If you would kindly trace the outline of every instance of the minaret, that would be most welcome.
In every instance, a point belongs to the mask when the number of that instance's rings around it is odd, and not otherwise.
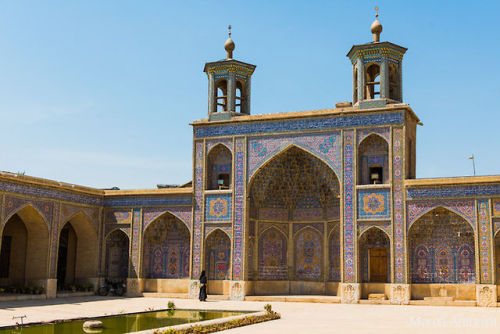
[[[357,105],[361,108],[383,107],[387,104],[394,103],[400,103],[403,101],[402,94],[402,60],[407,49],[389,42],[380,42],[380,36],[383,29],[382,25],[378,19],[378,7],[376,9],[375,21],[371,24],[372,42],[353,46],[347,55],[351,61],[353,68],[353,105]]]
[[[256,66],[242,62],[233,59],[233,52],[235,49],[235,44],[231,37],[231,25],[228,28],[228,38],[224,45],[226,53],[226,59],[215,62],[206,63],[204,69],[207,74],[209,87],[208,92],[208,113],[209,121],[229,120],[240,115],[250,115],[251,78]]]

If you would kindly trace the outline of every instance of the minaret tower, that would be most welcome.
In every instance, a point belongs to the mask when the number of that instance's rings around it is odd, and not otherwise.
[[[407,49],[389,42],[380,42],[380,35],[383,29],[381,24],[378,19],[378,8],[376,8],[376,17],[371,26],[371,32],[373,36],[372,42],[360,45],[354,45],[346,56],[351,60],[353,68],[353,104],[363,107],[363,105],[378,106],[383,106],[390,103],[399,103],[403,102],[402,88],[402,59]]]
[[[226,52],[226,59],[205,64],[204,71],[208,77],[208,113],[209,121],[229,120],[240,115],[250,115],[251,78],[256,66],[233,59],[233,52],[235,49],[235,44],[231,37],[231,26],[229,26],[228,37],[224,45]]]

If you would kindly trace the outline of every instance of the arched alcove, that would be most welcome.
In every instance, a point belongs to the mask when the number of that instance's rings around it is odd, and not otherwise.
[[[340,240],[340,224],[336,224],[332,231],[330,233],[328,245],[329,245],[329,251],[328,255],[329,263],[329,280],[335,282],[341,282],[341,263]]]
[[[288,279],[287,248],[287,243],[286,236],[276,228],[272,227],[263,232],[260,236],[259,241],[259,267],[258,271],[259,280],[284,280]]]
[[[295,248],[294,252],[295,256],[295,279],[302,280],[321,280],[323,271],[323,256],[322,237],[319,232],[312,228],[304,228],[297,233],[295,237]]]
[[[190,234],[185,224],[176,217],[169,213],[165,213],[149,224],[144,233],[143,240],[143,277],[159,279],[168,278],[189,278],[190,241]]]
[[[230,260],[231,252],[231,242],[228,235],[219,229],[217,229],[208,235],[205,241],[205,262],[206,272],[209,280],[224,280],[229,279]]]
[[[390,240],[386,233],[377,227],[371,227],[362,234],[359,239],[359,257],[360,275],[362,282],[371,283],[390,283]]]
[[[68,285],[77,285],[89,283],[93,283],[97,277],[98,253],[98,243],[97,232],[91,222],[90,218],[81,212],[79,212],[68,220],[63,226],[59,233],[58,248],[57,276],[59,289],[68,289]]]
[[[232,153],[226,146],[222,144],[218,144],[211,149],[208,154],[207,158],[206,173],[207,177],[206,182],[206,190],[226,189],[230,189],[232,182]]]
[[[129,238],[126,233],[118,229],[108,234],[106,238],[106,265],[105,270],[107,279],[113,282],[123,281],[128,277],[129,259]]]
[[[408,235],[411,282],[416,283],[476,283],[474,231],[471,226],[464,218],[445,208],[438,207],[419,218],[410,228]]]
[[[389,149],[387,141],[377,134],[370,134],[358,145],[358,184],[362,185],[365,184],[377,184],[388,183],[390,178],[388,160],[389,154]]]
[[[0,285],[15,285],[19,286],[40,284],[40,280],[46,280],[48,275],[49,232],[46,222],[40,213],[33,206],[29,205],[19,210],[8,219],[2,231],[2,246],[0,256]]]

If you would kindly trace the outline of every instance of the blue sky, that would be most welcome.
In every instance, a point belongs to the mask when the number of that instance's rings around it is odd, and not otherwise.
[[[345,55],[353,44],[361,44],[372,40],[369,28],[374,18],[374,6],[380,6],[380,19],[384,28],[381,38],[408,48],[404,61],[403,78],[404,102],[409,103],[424,124],[417,132],[417,178],[472,175],[471,161],[466,158],[474,153],[478,175],[500,174],[499,133],[500,68],[498,64],[500,56],[498,13],[500,1],[438,1],[150,1],[37,1],[13,0],[0,3],[0,169],[94,187],[150,188],[159,183],[184,183],[192,178],[192,130],[188,123],[207,116],[207,79],[202,70],[205,62],[223,59],[227,25],[231,23],[236,47],[234,58],[257,65],[252,82],[252,114],[258,114],[331,108],[336,102],[351,100],[351,65]]]

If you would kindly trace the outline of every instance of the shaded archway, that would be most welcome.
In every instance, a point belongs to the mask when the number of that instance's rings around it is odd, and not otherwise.
[[[371,283],[386,283],[390,282],[390,240],[386,233],[377,227],[371,227],[360,236],[359,241],[359,258],[360,274],[362,282]]]
[[[284,236],[275,235],[278,239],[273,243],[265,241],[271,236],[265,233],[259,237],[259,254],[265,254],[267,250],[276,254],[270,258],[278,259],[282,266],[289,265],[288,279],[296,281],[327,281],[330,273],[325,262],[324,255],[329,246],[329,239],[324,234],[329,223],[338,223],[340,210],[339,181],[333,169],[320,158],[302,148],[292,145],[269,160],[255,173],[250,182],[248,201],[250,218],[256,220],[282,224],[283,230],[293,232],[293,239],[287,240],[294,251],[288,251],[286,260],[276,256],[287,251],[281,246],[286,244],[283,240]],[[334,266],[332,277],[336,280],[340,268],[338,235],[332,239],[334,244],[331,259]],[[279,280],[286,276],[284,270],[280,273],[276,272],[269,275],[258,275],[272,280],[274,274]],[[295,293],[313,293],[312,290],[299,290]],[[263,256],[259,256],[259,263],[262,270]],[[269,244],[265,249],[261,249],[265,243]]]
[[[40,286],[45,284],[44,280],[48,278],[49,233],[46,222],[40,213],[33,206],[29,205],[23,208],[9,218],[4,227],[2,233],[2,244],[0,258],[0,285],[8,286],[13,285],[17,286],[32,285]]]
[[[230,255],[231,241],[227,234],[220,230],[217,229],[209,234],[205,241],[205,262],[206,272],[209,280],[224,280],[229,279],[230,259]]]
[[[106,241],[106,268],[105,270],[107,279],[113,282],[123,281],[128,277],[129,259],[129,238],[126,233],[118,229],[108,234]]]
[[[387,140],[376,134],[371,134],[363,139],[358,148],[358,184],[377,184],[388,183],[390,176],[388,162],[389,152]]]
[[[149,224],[144,234],[143,241],[143,278],[150,278],[161,279],[170,278],[189,278],[190,234],[185,224],[176,217],[169,213],[165,213]]]
[[[329,280],[335,282],[341,282],[341,263],[340,240],[340,224],[336,224],[333,229],[330,233],[329,241],[328,246],[329,244],[328,254],[329,264],[328,269],[329,267]]]
[[[419,218],[411,227],[408,234],[410,259],[410,271],[412,283],[476,283],[474,231],[471,226],[464,218],[445,208],[438,207]]]
[[[59,240],[57,269],[58,289],[68,289],[70,285],[78,285],[90,283],[97,284],[98,248],[98,243],[97,232],[91,222],[90,218],[83,213],[79,212],[66,222],[60,231]]]
[[[259,251],[259,257],[258,264],[259,262],[258,276],[260,280],[284,280],[288,279],[287,248],[287,241],[285,235],[276,228],[273,227],[266,230],[260,235],[258,253]]]

